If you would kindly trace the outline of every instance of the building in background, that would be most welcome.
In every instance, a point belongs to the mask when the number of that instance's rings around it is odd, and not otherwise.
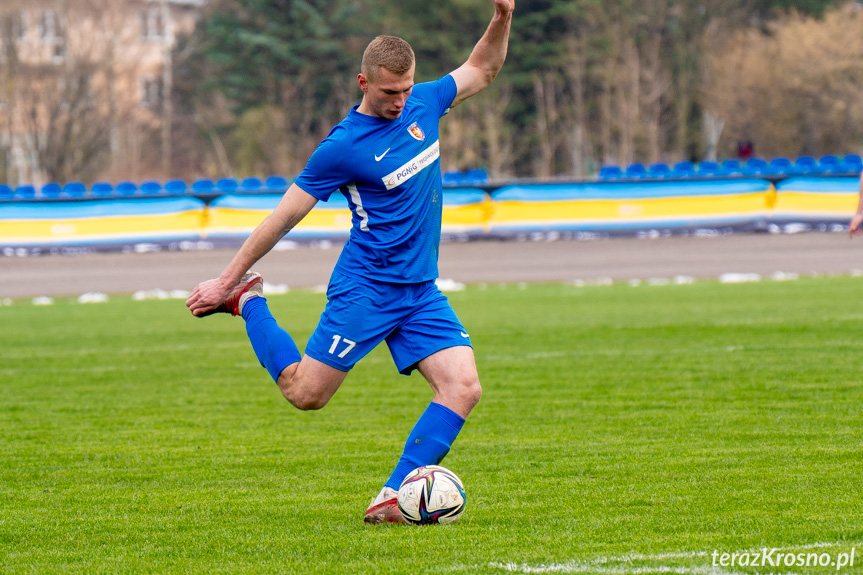
[[[193,30],[206,0],[4,0],[0,13],[0,181],[14,185],[25,182],[37,185],[49,181],[92,180],[98,178],[136,178],[146,174],[160,176],[170,168],[173,111],[169,97],[172,85],[172,60],[177,34]]]

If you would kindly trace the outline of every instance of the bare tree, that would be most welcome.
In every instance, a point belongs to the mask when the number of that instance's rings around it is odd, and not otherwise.
[[[758,154],[764,156],[811,154],[860,150],[863,131],[863,103],[859,96],[863,88],[863,11],[851,5],[826,13],[823,21],[792,15],[772,24],[769,36],[755,30],[742,31],[716,43],[721,46],[709,54],[708,75],[702,93],[705,109],[726,122],[723,137],[719,142],[720,152],[733,156],[735,143],[742,138],[756,140]]]

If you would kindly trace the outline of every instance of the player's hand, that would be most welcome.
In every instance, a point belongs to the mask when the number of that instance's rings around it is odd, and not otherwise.
[[[851,221],[849,225],[849,237],[853,238],[854,235],[858,235],[862,233],[860,229],[861,223],[863,223],[863,215],[856,214]]]
[[[200,283],[196,286],[187,300],[186,305],[194,316],[199,317],[213,310],[224,302],[230,293],[232,286],[227,287],[218,279],[212,279]]]
[[[494,0],[495,9],[500,14],[505,16],[513,12],[515,7],[515,0]]]

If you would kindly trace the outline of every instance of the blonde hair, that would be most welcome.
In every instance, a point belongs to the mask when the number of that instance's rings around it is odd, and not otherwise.
[[[376,78],[380,66],[396,75],[402,75],[408,72],[414,66],[415,58],[414,52],[408,42],[398,37],[382,35],[371,41],[365,50],[363,55],[361,71],[370,82]]]

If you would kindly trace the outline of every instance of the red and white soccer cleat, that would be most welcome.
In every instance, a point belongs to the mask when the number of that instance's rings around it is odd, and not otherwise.
[[[407,523],[399,510],[397,496],[375,505],[370,506],[365,513],[364,522],[370,524],[397,523]]]
[[[203,317],[217,313],[229,313],[233,316],[241,315],[241,311],[244,304],[252,297],[263,295],[263,280],[261,274],[250,271],[243,275],[239,282],[221,305],[209,312],[202,314],[197,317]]]

